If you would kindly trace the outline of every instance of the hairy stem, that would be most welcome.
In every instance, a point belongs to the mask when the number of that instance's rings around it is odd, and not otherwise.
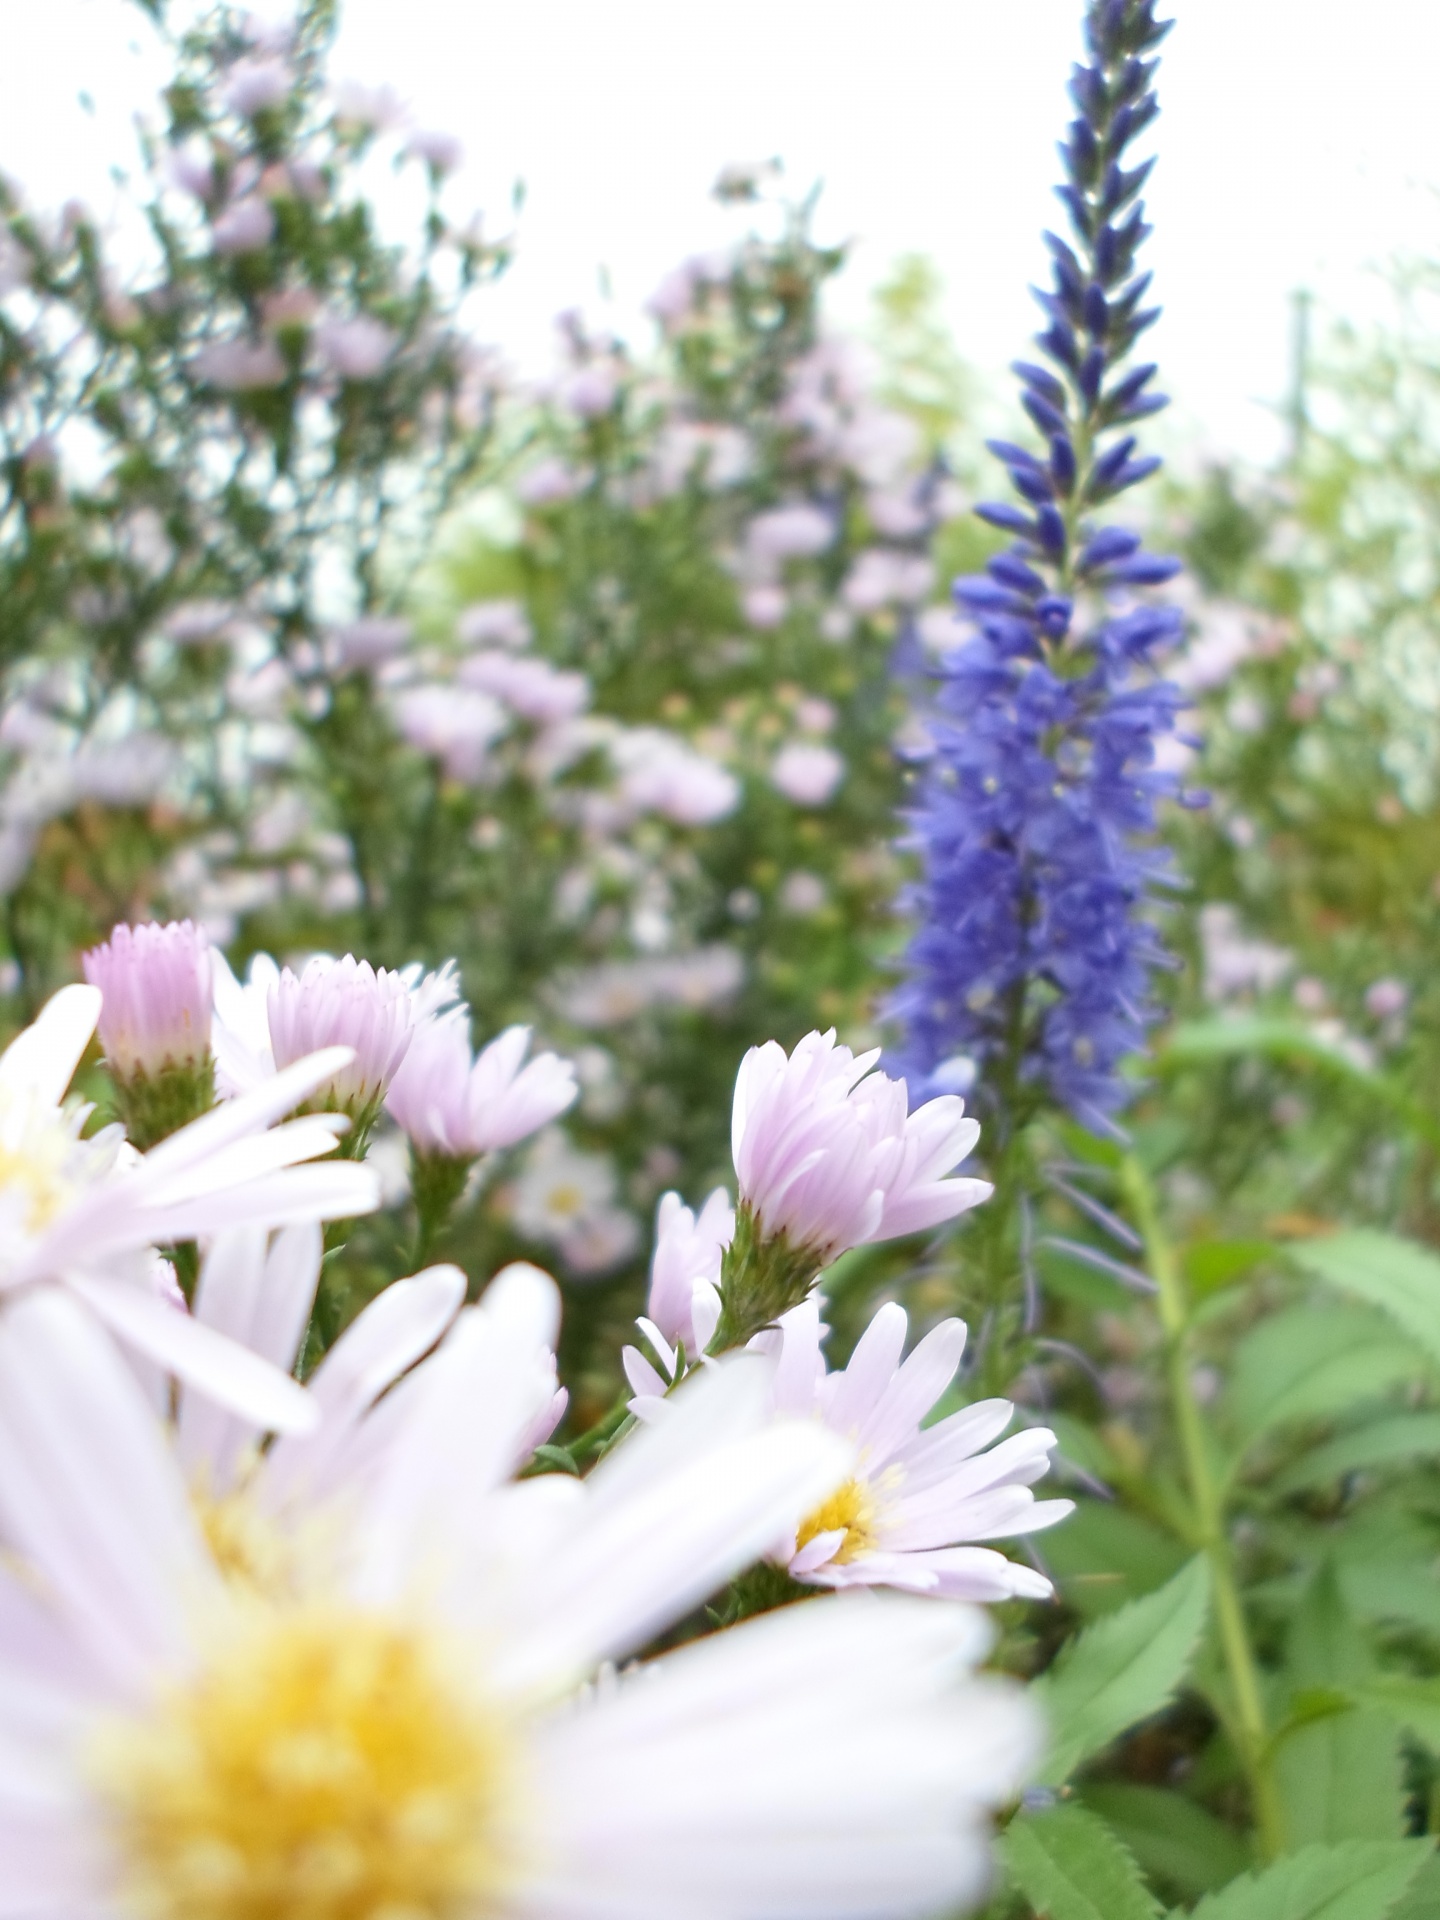
[[[1196,1523],[1196,1535],[1209,1563],[1220,1642],[1234,1703],[1236,1742],[1251,1790],[1255,1821],[1263,1857],[1272,1859],[1285,1850],[1283,1817],[1271,1763],[1271,1745],[1258,1672],[1226,1530],[1224,1504],[1192,1381],[1189,1308],[1184,1282],[1174,1251],[1161,1225],[1153,1186],[1137,1161],[1128,1156],[1121,1169],[1123,1190],[1144,1243],[1149,1270],[1157,1285],[1157,1303],[1166,1343],[1166,1367],[1173,1414]]]

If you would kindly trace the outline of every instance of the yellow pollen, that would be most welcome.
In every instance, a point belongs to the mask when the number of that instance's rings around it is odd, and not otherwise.
[[[111,1722],[95,1746],[93,1778],[108,1816],[121,1874],[122,1908],[142,1920],[454,1920],[490,1905],[508,1877],[501,1831],[508,1784],[504,1733],[497,1718],[469,1699],[435,1641],[388,1618],[346,1607],[314,1605],[286,1611],[257,1609],[195,1678],[167,1689],[145,1718]]]
[[[548,1193],[548,1199],[551,1210],[558,1215],[566,1218],[579,1214],[584,1208],[586,1196],[579,1188],[571,1184],[558,1184]]]
[[[809,1515],[797,1533],[797,1550],[804,1547],[820,1534],[843,1530],[845,1537],[832,1558],[834,1564],[848,1564],[875,1548],[876,1505],[867,1483],[851,1478]]]
[[[17,1192],[23,1199],[25,1229],[33,1235],[43,1231],[63,1209],[72,1192],[72,1184],[66,1177],[65,1166],[74,1148],[73,1136],[64,1126],[38,1118],[24,1127],[22,1144],[18,1147],[0,1140],[0,1193]]]
[[[263,1513],[244,1489],[216,1497],[202,1484],[192,1488],[192,1508],[217,1568],[231,1583],[254,1594],[276,1600],[298,1594],[301,1584],[296,1544]]]

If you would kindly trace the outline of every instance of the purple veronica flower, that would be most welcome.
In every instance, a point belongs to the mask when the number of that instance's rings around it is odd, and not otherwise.
[[[1143,304],[1150,276],[1133,272],[1147,228],[1139,195],[1152,163],[1124,166],[1125,149],[1156,117],[1152,51],[1169,27],[1154,20],[1155,0],[1091,0],[1085,25],[1090,61],[1074,68],[1070,90],[1079,112],[1061,149],[1072,242],[1047,233],[1054,284],[1036,296],[1048,323],[1037,342],[1048,366],[1017,363],[1024,407],[1042,439],[1038,451],[998,440],[989,447],[1006,465],[1020,503],[982,503],[979,516],[1017,536],[981,575],[955,581],[954,597],[971,633],[941,662],[907,840],[921,855],[922,875],[909,900],[921,923],[907,954],[909,978],[891,1003],[905,1027],[904,1064],[917,1096],[959,1084],[955,1074],[978,1072],[982,1095],[1016,1126],[1045,1098],[1104,1131],[1128,1091],[1117,1070],[1152,1021],[1151,972],[1169,961],[1152,924],[1154,892],[1166,882],[1165,858],[1150,842],[1158,799],[1179,796],[1174,777],[1156,767],[1156,740],[1172,731],[1185,697],[1157,676],[1155,662],[1183,631],[1179,610],[1150,604],[1143,591],[1172,577],[1180,563],[1144,552],[1136,533],[1098,522],[1096,510],[1160,464],[1138,455],[1130,425],[1167,404],[1149,388],[1155,366],[1122,367],[1133,345],[1159,314]]]

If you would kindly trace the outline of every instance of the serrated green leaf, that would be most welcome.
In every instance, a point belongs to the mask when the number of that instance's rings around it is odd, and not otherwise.
[[[1154,1920],[1160,1910],[1127,1850],[1101,1819],[1079,1807],[1067,1804],[1037,1815],[1017,1816],[1003,1838],[1002,1853],[1009,1875],[1037,1911],[1051,1920]]]
[[[1396,1724],[1410,1730],[1428,1747],[1440,1753],[1440,1680],[1394,1675],[1378,1675],[1355,1687],[1355,1696],[1363,1704],[1383,1713]]]
[[[1382,1315],[1361,1306],[1336,1305],[1327,1307],[1301,1306],[1268,1317],[1240,1342],[1233,1357],[1226,1407],[1242,1449],[1246,1449],[1264,1434],[1287,1423],[1331,1417],[1427,1370],[1426,1356],[1402,1338]]]
[[[1290,1250],[1290,1259],[1306,1273],[1341,1292],[1380,1309],[1435,1360],[1440,1360],[1440,1259],[1423,1247],[1397,1237],[1369,1229],[1353,1228],[1331,1236],[1295,1244]]]
[[[1292,1847],[1345,1841],[1398,1839],[1404,1831],[1399,1741],[1393,1722],[1383,1714],[1355,1706],[1355,1689],[1372,1675],[1373,1663],[1367,1642],[1347,1606],[1334,1568],[1326,1563],[1311,1582],[1291,1622],[1286,1661],[1291,1725],[1273,1755],[1275,1780],[1284,1811],[1285,1831]]]
[[[1334,1845],[1315,1845],[1286,1856],[1259,1873],[1249,1874],[1203,1899],[1195,1909],[1191,1920],[1384,1920],[1426,1862],[1432,1844],[1427,1840],[1383,1841],[1349,1841]]]
[[[1422,1458],[1440,1458],[1440,1412],[1421,1412],[1391,1415],[1352,1430],[1303,1455],[1271,1483],[1277,1493],[1286,1494],[1325,1484],[1346,1474]]]
[[[1031,1694],[1047,1717],[1051,1732],[1051,1753],[1041,1778],[1044,1784],[1061,1785],[1083,1761],[1103,1749],[1121,1733],[1163,1709],[1185,1677],[1205,1622],[1209,1596],[1209,1573],[1204,1559],[1197,1556],[1161,1589],[1127,1605],[1083,1631],[1032,1686]]]
[[[1183,1794],[1158,1788],[1106,1781],[1084,1787],[1082,1802],[1106,1821],[1146,1874],[1190,1900],[1243,1873],[1251,1863],[1252,1854],[1243,1837]]]

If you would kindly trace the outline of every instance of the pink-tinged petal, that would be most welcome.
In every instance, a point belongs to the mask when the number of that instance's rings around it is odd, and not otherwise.
[[[816,1535],[789,1558],[787,1570],[793,1578],[802,1579],[828,1563],[844,1544],[847,1536],[846,1529],[841,1528],[827,1531]]]
[[[597,1661],[631,1652],[720,1588],[735,1572],[761,1558],[843,1479],[854,1459],[850,1449],[812,1421],[764,1425],[769,1369],[755,1357],[743,1355],[705,1371],[671,1398],[664,1421],[637,1431],[603,1461],[586,1484],[587,1500],[546,1563],[493,1597],[505,1635],[504,1683],[518,1692],[592,1670]]]
[[[837,1384],[828,1417],[837,1430],[859,1438],[896,1373],[904,1346],[908,1323],[906,1313],[897,1303],[886,1303],[875,1313]]]
[[[940,1593],[947,1599],[993,1602],[1014,1597],[1043,1600],[1053,1595],[1053,1584],[1034,1568],[1011,1561],[993,1549],[967,1546],[948,1548],[915,1556],[936,1571]]]
[[[260,1132],[292,1113],[328,1079],[348,1065],[354,1054],[350,1047],[327,1047],[289,1066],[250,1092],[223,1104],[177,1132],[145,1155],[142,1164],[145,1176],[158,1184],[253,1133]]]
[[[319,1409],[300,1385],[270,1363],[131,1283],[72,1273],[66,1284],[123,1343],[132,1346],[184,1383],[187,1389],[210,1397],[263,1432],[307,1432],[319,1423]]]
[[[858,1437],[869,1464],[877,1467],[915,1439],[922,1419],[938,1401],[952,1382],[964,1351],[967,1330],[963,1321],[951,1318],[932,1329],[894,1375],[859,1426]]]
[[[627,1345],[621,1350],[622,1368],[632,1392],[636,1397],[663,1399],[667,1389],[667,1382],[645,1358],[633,1347]]]
[[[780,1611],[668,1655],[601,1694],[556,1714],[536,1745],[552,1816],[546,1858],[527,1894],[526,1912],[577,1920],[667,1920],[675,1911],[675,1886],[687,1887],[687,1907],[701,1920],[910,1920],[958,1909],[980,1895],[988,1877],[988,1810],[1018,1790],[1041,1748],[1040,1728],[1021,1692],[993,1682],[952,1683],[971,1629],[972,1610],[869,1596]],[[625,1752],[623,1776],[612,1755]]]
[[[380,1202],[380,1186],[372,1169],[345,1162],[286,1168],[240,1187],[167,1208],[138,1207],[127,1216],[118,1205],[114,1210],[118,1216],[108,1233],[103,1222],[95,1222],[88,1233],[74,1236],[79,1243],[77,1257],[91,1265],[101,1254],[137,1245],[205,1237],[228,1228],[263,1223],[271,1229],[317,1221],[355,1218],[375,1210]],[[53,1257],[34,1277],[53,1271]]]
[[[536,1268],[517,1262],[492,1279],[478,1307],[463,1312],[421,1374],[415,1376],[408,1418],[395,1440],[367,1508],[362,1563],[357,1579],[357,1596],[373,1602],[388,1602],[426,1576],[440,1577],[465,1543],[454,1534],[479,1495],[502,1484],[523,1455],[525,1435],[554,1392],[553,1344],[559,1327],[559,1295],[553,1279]]]
[[[924,1487],[954,1471],[966,1460],[986,1447],[1002,1433],[1014,1415],[1013,1403],[1000,1399],[990,1399],[974,1403],[947,1417],[920,1434],[905,1452],[907,1487]]]
[[[0,1084],[17,1097],[33,1099],[39,1105],[52,1108],[60,1106],[81,1058],[95,1030],[103,1000],[99,990],[93,986],[73,985],[60,989],[47,1003],[33,1023],[18,1035],[0,1057]]]
[[[931,1229],[985,1202],[994,1193],[993,1185],[981,1179],[954,1178],[911,1190],[887,1201],[882,1221],[872,1237],[877,1240],[897,1238]]]
[[[218,1581],[198,1535],[186,1493],[163,1435],[138,1386],[89,1316],[58,1289],[33,1289],[0,1312],[0,1523],[7,1541],[37,1575],[88,1656],[127,1690],[186,1660],[197,1606],[218,1594]]]
[[[313,1307],[324,1245],[319,1225],[311,1223],[282,1230],[268,1248],[265,1229],[234,1229],[215,1238],[206,1256],[195,1295],[195,1320],[247,1348],[286,1373],[292,1373]],[[182,1396],[177,1435],[181,1459],[192,1474],[203,1473],[215,1493],[229,1491],[245,1450],[261,1435],[251,1422],[230,1413],[202,1394],[187,1392]]]

